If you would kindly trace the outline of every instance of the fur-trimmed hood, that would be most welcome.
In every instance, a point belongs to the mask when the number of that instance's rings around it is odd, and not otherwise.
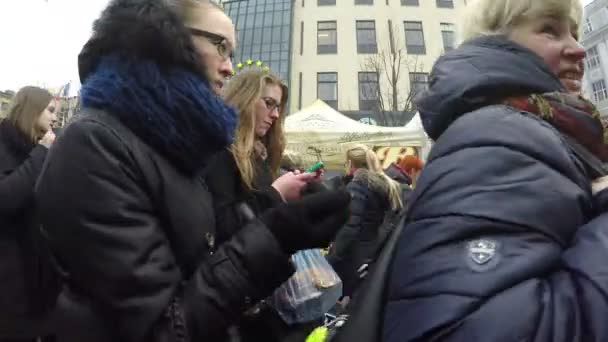
[[[200,75],[204,74],[204,67],[200,62],[190,35],[175,13],[161,0],[112,0],[93,25],[93,35],[85,45],[78,57],[79,76],[83,85],[91,73],[93,73],[101,60],[105,56],[119,53],[123,59],[152,61],[162,69],[169,67],[178,67]]]
[[[388,198],[389,190],[389,185],[386,179],[381,175],[377,173],[371,172],[368,169],[362,168],[355,170],[354,176],[352,182],[360,184],[367,188],[372,192],[378,195],[382,198]]]
[[[92,37],[87,43],[79,56],[79,71],[82,84],[81,95],[82,108],[93,108],[105,111],[117,118],[144,141],[164,156],[185,173],[192,175],[202,170],[211,156],[230,145],[236,125],[236,112],[212,92],[188,32],[175,13],[161,0],[113,0],[94,24]]]

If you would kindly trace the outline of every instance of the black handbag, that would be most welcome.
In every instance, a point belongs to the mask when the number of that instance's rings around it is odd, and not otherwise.
[[[391,222],[392,227],[383,245],[376,261],[348,306],[345,314],[326,324],[328,331],[326,341],[335,342],[377,342],[381,340],[381,334],[384,315],[384,308],[386,300],[386,294],[392,261],[400,235],[405,225],[406,217],[405,210],[395,221]]]

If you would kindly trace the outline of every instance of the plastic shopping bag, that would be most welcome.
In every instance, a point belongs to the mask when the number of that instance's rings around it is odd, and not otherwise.
[[[325,313],[334,306],[342,294],[342,281],[326,260],[319,249],[313,249],[296,252],[292,257],[292,261],[296,269],[296,273],[275,291],[271,298],[271,304],[285,322],[289,324],[309,322],[323,318]]]

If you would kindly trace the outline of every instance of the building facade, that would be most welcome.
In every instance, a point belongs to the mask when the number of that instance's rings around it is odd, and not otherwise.
[[[595,103],[604,118],[608,118],[608,0],[596,0],[586,6],[584,10],[583,31],[583,36],[581,43],[585,48],[587,53],[583,86],[584,94]]]
[[[455,47],[457,32],[456,23],[466,5],[466,0],[294,0],[290,79],[290,113],[312,104],[319,97],[334,108],[364,122],[387,123],[387,116],[392,117],[392,124],[402,124],[410,118],[413,110],[412,99],[418,92],[426,87],[429,72],[436,59],[445,51]]]
[[[254,63],[261,61],[286,82],[289,83],[290,52],[290,46],[292,26],[293,0],[225,0],[220,2],[235,25],[237,41],[237,47],[234,53],[233,61],[235,66],[240,63],[246,64],[248,59]]]

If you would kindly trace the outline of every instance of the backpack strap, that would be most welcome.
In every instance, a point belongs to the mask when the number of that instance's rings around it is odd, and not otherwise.
[[[388,283],[393,256],[400,236],[404,226],[406,217],[403,215],[390,234],[384,245],[374,266],[349,305],[349,317],[346,323],[333,338],[331,342],[377,342],[380,335],[384,317],[383,310],[385,303],[386,290]]]

